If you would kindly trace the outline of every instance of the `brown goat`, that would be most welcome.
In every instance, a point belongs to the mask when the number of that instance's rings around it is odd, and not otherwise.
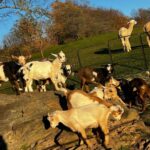
[[[108,82],[112,75],[114,69],[113,65],[114,66],[113,64],[108,64],[103,67],[101,68],[94,68],[96,69],[89,67],[85,67],[81,68],[78,72],[78,77],[80,78],[81,82],[81,87],[83,91],[84,87],[87,88],[85,89],[87,93],[88,91],[89,93],[89,89],[88,84],[92,84],[97,85],[100,83],[100,84],[105,85],[106,82]]]
[[[146,81],[140,78],[134,78],[134,79],[130,81],[130,84],[133,92],[135,92],[135,90],[138,97],[138,100],[141,102],[142,106],[142,110],[143,112],[146,108],[146,98],[150,98],[150,85],[147,84]]]

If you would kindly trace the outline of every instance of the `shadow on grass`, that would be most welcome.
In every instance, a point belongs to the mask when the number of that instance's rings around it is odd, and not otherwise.
[[[95,54],[109,54],[109,49],[107,48],[103,48],[99,50],[95,52],[93,53]],[[111,50],[111,53],[114,54],[119,53],[123,53],[124,52],[123,49],[114,49],[116,50]]]
[[[109,54],[109,49],[107,48],[103,48],[99,50],[94,52],[94,54]],[[123,53],[124,53],[124,52],[123,48],[118,48],[120,49],[112,49],[111,52],[112,54]],[[141,45],[137,45],[139,46],[134,46],[133,45],[132,50],[135,50],[141,48]],[[143,45],[144,48],[148,48],[148,46],[147,45]]]
[[[144,71],[144,68],[139,67],[135,66],[133,66],[125,64],[118,64],[118,66],[124,67],[132,69],[135,69],[140,71]]]

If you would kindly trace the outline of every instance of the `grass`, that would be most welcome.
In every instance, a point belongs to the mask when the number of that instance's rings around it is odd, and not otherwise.
[[[79,61],[78,54],[79,56],[81,61],[81,65],[83,66],[100,67],[104,65],[104,64],[111,63],[111,61],[108,49],[108,40],[110,43],[110,47],[112,55],[112,59],[114,63],[118,63],[115,67],[115,75],[119,77],[123,77],[122,76],[135,74],[146,70],[145,65],[143,54],[140,42],[139,35],[135,35],[131,36],[130,41],[133,48],[133,52],[127,53],[123,52],[122,46],[120,41],[118,38],[118,33],[116,32],[108,32],[110,33],[106,33],[99,35],[74,41],[61,45],[52,46],[44,50],[44,56],[47,58],[55,58],[49,54],[52,53],[58,53],[61,49],[65,52],[68,62],[69,63],[73,65],[73,69],[77,70],[81,67]],[[148,60],[150,59],[150,49],[146,45],[145,47],[145,52],[148,65],[149,69],[150,69],[150,64]],[[35,53],[37,54],[34,54],[32,59],[35,60],[39,60],[41,56],[40,57],[40,53]],[[133,34],[138,34],[142,32],[140,28],[135,28]],[[147,44],[145,39],[146,39],[144,34],[142,37],[145,45]],[[5,86],[3,86],[0,89],[4,89]],[[10,86],[7,82],[6,86]]]
[[[140,72],[146,70],[143,54],[141,45],[139,35],[134,35],[134,34],[138,34],[142,32],[141,29],[143,28],[136,28],[134,32],[133,32],[133,36],[130,38],[131,44],[133,48],[133,51],[129,53],[124,53],[122,47],[120,40],[118,38],[118,33],[116,32],[112,32],[99,35],[75,41],[62,45],[50,47],[44,51],[45,58],[46,57],[50,57],[50,53],[53,52],[58,53],[61,49],[65,52],[68,59],[68,62],[72,64],[75,69],[78,69],[80,66],[78,58],[78,51],[81,60],[81,64],[82,66],[86,66],[99,67],[107,63],[111,63],[111,62],[108,50],[108,41],[110,41],[110,46],[112,54],[112,58],[113,62],[118,64],[116,67],[116,73],[117,75],[132,74]],[[147,61],[149,60],[150,56],[150,50],[149,48],[145,46],[145,50]],[[141,36],[143,37],[144,44],[147,44],[145,38],[146,40],[145,35]],[[40,54],[36,54],[35,57],[37,60],[40,56]],[[150,65],[148,61],[148,63],[148,68]]]

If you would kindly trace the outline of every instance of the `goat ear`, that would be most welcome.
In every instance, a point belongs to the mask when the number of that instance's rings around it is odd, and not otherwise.
[[[11,55],[11,58],[14,60],[18,60],[18,57],[13,55]]]
[[[62,50],[58,53],[64,53]]]
[[[51,53],[51,55],[57,58],[59,56],[57,54]]]

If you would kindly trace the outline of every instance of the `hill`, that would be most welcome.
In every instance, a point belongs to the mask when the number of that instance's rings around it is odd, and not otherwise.
[[[62,109],[60,104],[65,103],[60,98],[60,97],[50,90],[45,93],[39,93],[36,91],[32,93],[25,93],[18,96],[14,95],[14,91],[10,90],[10,85],[6,84],[1,86],[0,93],[0,143],[2,143],[4,150],[8,149],[9,150],[51,150],[74,149],[75,143],[77,143],[77,137],[73,133],[66,131],[60,136],[59,142],[65,145],[64,147],[60,147],[55,144],[54,139],[59,129],[53,129],[49,128],[49,122],[46,121],[46,116],[48,112],[52,112],[55,110]],[[99,67],[106,63],[110,63],[110,57],[108,54],[108,40],[112,40],[111,43],[112,57],[115,63],[117,62],[115,75],[119,77],[131,78],[134,77],[141,77],[150,82],[150,78],[146,77],[143,71],[145,71],[142,52],[139,43],[139,35],[130,40],[133,44],[133,51],[130,53],[124,53],[121,47],[120,42],[118,39],[116,41],[111,39],[117,38],[117,32],[112,32],[110,33],[105,33],[105,34],[83,39],[76,41],[64,44],[59,46],[51,47],[44,51],[45,57],[49,57],[51,52],[56,53],[61,50],[62,50],[66,53],[69,63],[74,64],[73,69],[77,69],[82,66],[80,66],[78,58],[78,54],[82,64],[80,65],[85,66]],[[111,144],[114,150],[123,149],[130,149],[139,150],[139,146],[142,146],[142,140],[149,139],[150,134],[149,129],[150,122],[149,117],[150,111],[150,107],[148,107],[144,114],[140,115],[140,120],[136,121],[126,122],[126,117],[125,115],[122,121],[117,123],[111,122],[110,125],[111,133],[110,131]],[[93,149],[103,149],[102,145],[97,145],[91,133],[88,130],[90,138],[93,144]],[[33,60],[40,60],[40,54],[38,53],[33,55]],[[149,59],[149,48],[145,45],[146,55]],[[83,145],[77,148],[79,150],[84,149],[88,149]],[[115,130],[112,129],[115,127]]]

